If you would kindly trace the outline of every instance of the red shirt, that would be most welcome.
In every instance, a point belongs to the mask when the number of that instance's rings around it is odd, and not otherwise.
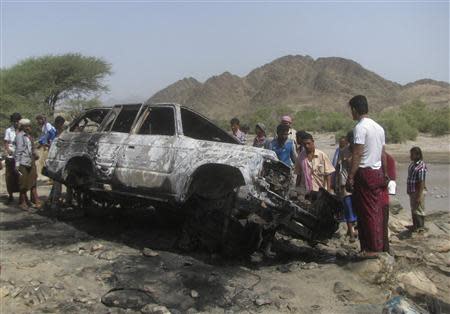
[[[391,180],[395,181],[396,179],[396,163],[394,159],[390,154],[386,153],[387,172],[387,174]]]

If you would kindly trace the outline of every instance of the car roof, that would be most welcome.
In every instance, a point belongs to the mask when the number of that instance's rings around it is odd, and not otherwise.
[[[155,107],[166,106],[176,107],[186,109],[193,112],[198,115],[211,122],[212,124],[212,122],[209,118],[188,106],[176,103],[167,102],[155,103],[146,102],[144,103],[136,103],[118,104],[114,105],[114,107],[119,106],[129,106],[144,105],[152,107],[155,106]]]

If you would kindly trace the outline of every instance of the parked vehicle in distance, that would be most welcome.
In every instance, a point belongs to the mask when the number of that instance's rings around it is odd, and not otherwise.
[[[318,208],[301,208],[289,200],[290,168],[278,160],[276,154],[271,151],[242,145],[232,136],[192,109],[176,104],[129,104],[88,110],[75,119],[68,129],[55,140],[50,149],[45,169],[46,175],[73,188],[79,206],[87,210],[94,203],[117,207],[129,207],[133,204],[144,204],[159,207],[186,218],[184,230],[192,237],[196,239],[211,250],[220,250],[230,254],[243,251],[251,253],[261,245],[262,235],[267,229],[276,230],[280,229],[302,239],[315,240],[330,237],[336,229],[337,224],[333,212],[339,205],[334,203],[334,198],[325,192],[320,195],[327,201]]]

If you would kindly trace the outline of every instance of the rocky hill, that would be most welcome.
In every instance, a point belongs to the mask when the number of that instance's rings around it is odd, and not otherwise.
[[[187,105],[213,118],[226,118],[236,115],[245,114],[265,106],[277,106],[282,105],[289,106],[295,111],[307,106],[326,110],[343,111],[349,99],[356,94],[363,94],[367,96],[372,109],[378,111],[388,107],[402,104],[416,99],[420,99],[432,105],[442,106],[449,103],[450,85],[445,82],[440,82],[428,79],[420,80],[403,86],[397,83],[387,80],[373,72],[369,71],[354,61],[342,58],[332,57],[314,59],[308,56],[290,55],[279,58],[254,70],[244,77],[240,77],[227,72],[212,77],[202,83],[192,78],[183,79],[154,94],[148,101],[153,102],[175,102]]]

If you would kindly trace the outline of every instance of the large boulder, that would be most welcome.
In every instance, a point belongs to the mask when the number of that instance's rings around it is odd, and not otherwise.
[[[397,279],[401,288],[403,288],[408,294],[412,296],[429,295],[436,295],[438,292],[436,287],[434,283],[430,280],[427,277],[422,271],[414,270],[410,272],[404,272],[397,275]]]
[[[358,262],[352,263],[347,266],[352,271],[356,273],[370,282],[379,284],[385,282],[391,275],[394,269],[395,260],[394,257],[386,253],[381,253],[377,259],[369,259]]]
[[[413,223],[399,218],[397,217],[399,216],[392,216],[392,214],[389,218],[389,221],[388,226],[390,231],[394,233],[399,233],[408,229],[405,227],[412,224]]]

